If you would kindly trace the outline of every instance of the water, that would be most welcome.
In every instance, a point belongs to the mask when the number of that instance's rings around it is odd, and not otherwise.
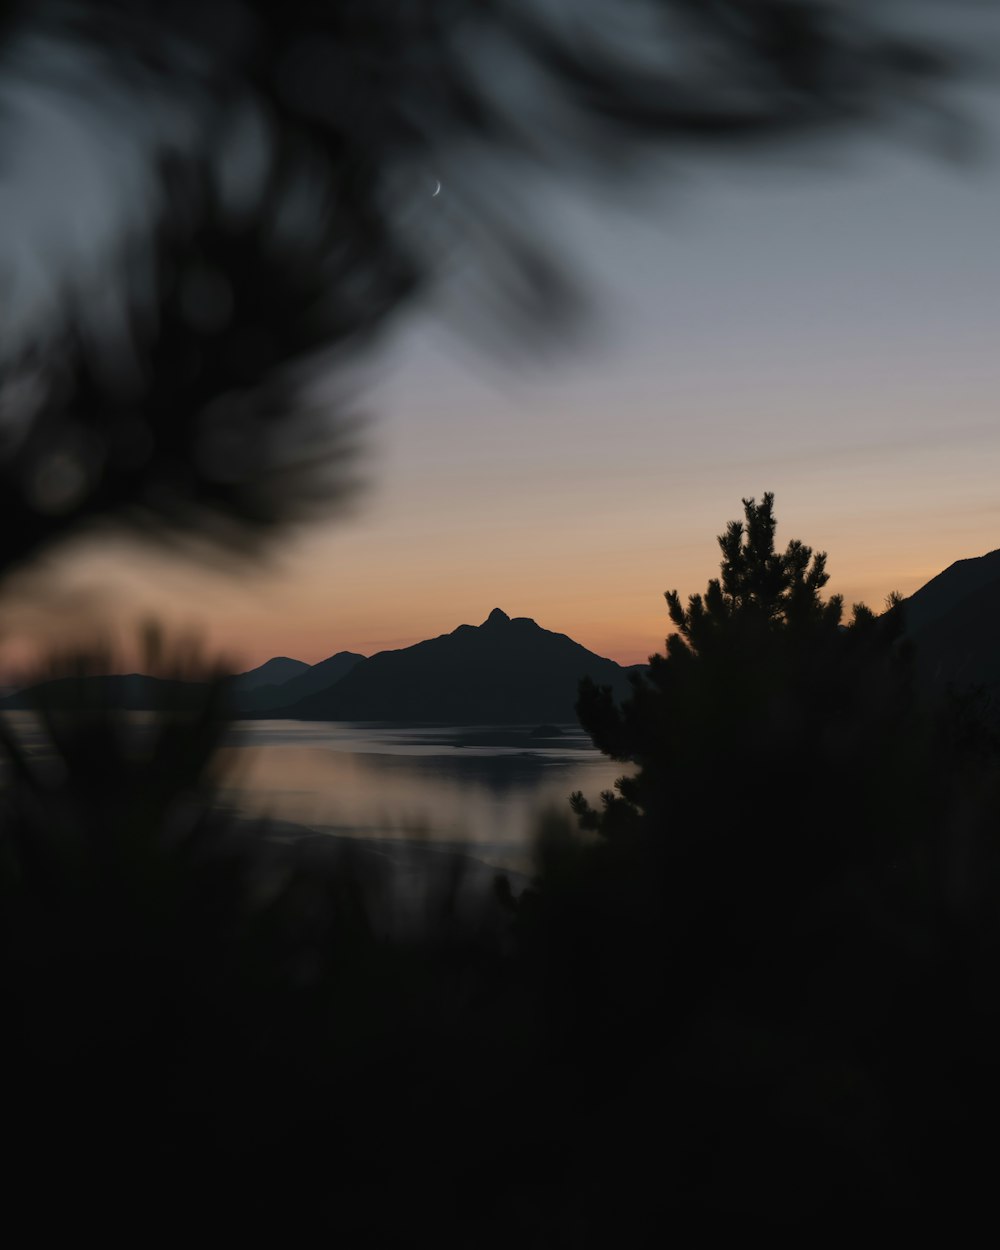
[[[284,836],[310,832],[342,834],[382,843],[381,855],[419,842],[464,853],[485,864],[523,873],[530,869],[532,838],[545,811],[557,810],[571,820],[567,797],[579,789],[594,803],[625,769],[601,755],[576,726],[564,726],[560,737],[532,738],[531,726],[411,728],[385,724],[264,720],[235,723],[218,758],[222,802],[244,816],[272,818]],[[61,768],[38,721],[28,712],[12,712],[4,716],[30,754],[55,777]],[[138,744],[155,714],[127,713]]]
[[[594,750],[585,734],[568,727],[559,739],[535,740],[529,736],[530,727],[412,728],[384,725],[274,720],[243,722],[235,741],[220,754],[226,781],[225,798],[246,815],[266,815],[313,829],[393,841],[416,837],[464,851],[487,863],[524,872],[529,867],[531,838],[542,812],[553,809],[569,814],[568,795],[581,789],[593,803],[625,769]]]

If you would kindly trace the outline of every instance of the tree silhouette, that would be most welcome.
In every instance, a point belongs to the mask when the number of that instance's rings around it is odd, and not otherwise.
[[[863,1211],[903,1229],[952,1212],[959,1195],[968,1213],[987,1200],[977,1135],[998,1104],[996,1069],[984,1058],[1000,1028],[997,999],[979,980],[1000,956],[995,909],[1000,898],[995,839],[1000,782],[997,757],[968,718],[920,697],[902,628],[905,605],[893,595],[881,616],[858,604],[846,626],[838,597],[823,600],[826,558],[797,541],[776,549],[773,497],[767,494],[721,534],[722,575],[684,606],[675,591],[666,596],[675,632],[620,707],[607,690],[583,683],[578,714],[599,748],[631,767],[595,810],[580,793],[571,798],[584,838],[553,827],[540,841],[537,882],[518,910],[519,933],[553,1054],[569,1050],[601,1108],[632,1099],[665,1126],[657,1160],[672,1178],[649,1203],[660,1212],[785,1223],[822,1219],[848,1224]]]
[[[583,682],[578,707],[581,722],[605,754],[638,765],[635,774],[620,780],[617,793],[604,795],[604,813],[595,812],[580,795],[573,802],[585,827],[609,832],[617,827],[677,823],[668,815],[720,761],[721,750],[733,787],[762,785],[772,776],[761,755],[803,761],[807,748],[836,737],[840,720],[858,716],[864,703],[876,719],[899,714],[909,686],[907,652],[898,644],[903,624],[898,597],[891,597],[887,611],[878,618],[863,603],[855,606],[850,625],[842,625],[842,597],[821,598],[828,579],[825,555],[793,539],[782,552],[775,547],[774,497],[768,492],[760,502],[744,498],[744,520],[730,522],[718,539],[722,555],[721,574],[684,606],[676,590],[665,595],[675,632],[666,641],[665,654],[652,656],[646,673],[632,677],[633,695],[619,709],[606,689]],[[801,774],[783,765],[788,797],[797,789]]]
[[[812,626],[828,627],[840,624],[843,598],[835,596],[824,605],[819,594],[829,579],[825,570],[826,553],[816,553],[796,539],[791,541],[783,554],[776,551],[774,540],[776,525],[773,509],[774,495],[766,492],[759,507],[753,499],[744,499],[745,521],[732,521],[718,540],[722,553],[721,579],[711,579],[705,597],[693,594],[685,611],[676,591],[666,593],[670,616],[686,646],[697,653],[710,652],[721,635],[728,639],[785,628],[801,632]]]

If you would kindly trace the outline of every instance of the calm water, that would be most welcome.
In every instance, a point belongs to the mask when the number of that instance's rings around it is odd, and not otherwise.
[[[522,870],[529,865],[530,838],[542,811],[553,808],[568,813],[568,795],[579,788],[593,801],[625,770],[596,751],[580,732],[568,732],[556,743],[534,744],[525,725],[512,745],[476,745],[476,740],[498,736],[486,730],[419,728],[275,720],[246,722],[220,762],[227,771],[226,798],[246,814],[265,814],[318,829],[381,838],[423,837],[462,848],[489,863]],[[513,733],[508,726],[498,737],[509,738]]]
[[[556,740],[532,741],[530,727],[412,728],[384,725],[273,720],[238,722],[219,758],[224,801],[245,815],[266,816],[312,829],[385,840],[420,839],[462,850],[487,863],[522,872],[529,868],[531,839],[542,812],[553,809],[569,816],[568,795],[579,788],[593,803],[626,768],[601,756],[574,726]],[[32,714],[15,711],[4,716],[34,757],[51,760],[51,748]],[[130,719],[140,740],[151,713],[132,713]]]

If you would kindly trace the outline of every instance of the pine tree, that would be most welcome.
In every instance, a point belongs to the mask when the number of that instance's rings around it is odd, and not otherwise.
[[[779,551],[770,493],[721,534],[722,574],[684,605],[674,590],[666,596],[674,632],[620,707],[607,689],[584,683],[577,712],[598,748],[629,767],[597,809],[578,792],[571,802],[586,835],[541,838],[537,880],[520,905],[522,939],[541,983],[537,999],[554,1054],[573,1054],[587,1077],[630,1092],[662,1129],[679,1187],[703,1207],[802,1218],[850,1206],[910,1215],[953,1208],[990,1191],[977,1126],[994,1122],[1000,1101],[995,1059],[1000,1013],[992,990],[1000,949],[996,823],[1000,779],[995,740],[984,735],[971,706],[949,708],[922,697],[913,683],[902,600],[891,594],[881,615],[858,603],[846,625],[839,596],[824,599],[826,557],[795,540]]]
[[[737,930],[774,933],[811,893],[865,865],[890,863],[908,826],[933,799],[909,774],[927,744],[913,690],[899,599],[892,596],[881,616],[859,603],[845,626],[841,597],[821,594],[828,580],[825,555],[795,539],[782,550],[775,543],[774,497],[771,493],[743,500],[744,520],[730,522],[720,537],[721,573],[684,605],[675,590],[665,594],[674,632],[620,707],[609,690],[584,681],[577,706],[581,722],[599,750],[630,767],[596,809],[578,792],[570,800],[581,828],[598,833],[606,872],[633,883],[625,890],[637,911],[676,939],[696,940],[732,954]]]

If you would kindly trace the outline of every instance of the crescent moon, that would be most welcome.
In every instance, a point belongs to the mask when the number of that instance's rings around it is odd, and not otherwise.
[[[432,198],[436,197],[440,194],[442,187],[441,181],[435,178],[435,188],[432,192]]]

